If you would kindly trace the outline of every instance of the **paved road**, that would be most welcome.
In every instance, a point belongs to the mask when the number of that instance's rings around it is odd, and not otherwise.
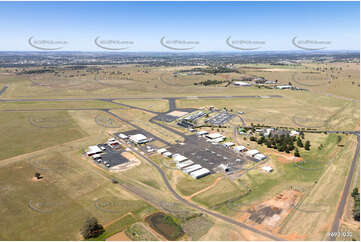
[[[163,170],[154,162],[139,152],[130,147],[133,151],[146,160],[157,169],[160,174],[161,175],[164,182],[168,189],[173,195],[176,199],[185,204],[191,207],[201,211],[215,217],[224,221],[240,227],[244,229],[246,229],[263,236],[270,239],[277,241],[282,241],[284,240],[273,235],[260,230],[256,229],[245,224],[237,221],[225,216],[214,212],[199,206],[193,203],[186,200],[176,192],[170,184]]]
[[[7,90],[8,86],[4,86],[1,90],[0,88],[0,96]]]
[[[165,129],[178,135],[182,137],[186,140],[188,136],[181,132],[169,127],[170,126],[167,126],[161,123],[156,122],[154,119],[150,119],[149,122],[157,125]]]
[[[331,232],[337,232],[339,231],[339,227],[340,221],[344,212],[344,209],[347,201],[347,197],[350,196],[350,189],[352,181],[353,174],[357,163],[357,158],[359,157],[360,145],[360,136],[358,132],[351,132],[357,136],[357,146],[356,150],[346,181],[342,195],[341,200],[339,203],[334,220],[331,227]],[[330,236],[329,235],[328,240],[333,241],[335,241],[337,237],[335,236]],[[335,134],[336,131],[331,132]]]
[[[169,109],[168,112],[170,112],[176,109],[176,99],[174,98],[168,98],[169,105]]]
[[[114,102],[114,100],[105,100],[103,101],[109,102],[113,104],[119,105],[124,107],[128,107],[133,109],[137,109],[143,111],[155,114],[161,114],[161,112],[157,112],[143,108],[130,105],[121,103]]]
[[[138,97],[140,98],[134,97],[125,97],[103,98],[50,98],[38,99],[40,98],[34,99],[0,99],[0,102],[23,102],[44,101],[89,101],[93,100],[104,101],[125,100],[166,100],[195,99],[217,99],[238,98],[263,98],[263,96],[256,96],[252,95],[254,96],[197,96],[175,97],[155,97],[151,98],[143,97],[144,98]],[[271,98],[282,98],[282,96],[278,95],[272,95],[267,97]]]

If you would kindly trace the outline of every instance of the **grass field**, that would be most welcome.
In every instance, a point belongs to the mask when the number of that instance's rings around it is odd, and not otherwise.
[[[91,109],[91,108],[95,109],[106,108],[110,109],[113,108],[123,108],[117,104],[100,101],[25,101],[22,102],[14,102],[0,103],[0,110],[19,110],[46,109]]]
[[[347,141],[344,147],[335,147],[329,151],[329,166],[325,170],[321,177],[318,178],[316,183],[309,192],[308,196],[304,199],[300,208],[302,209],[303,205],[307,210],[307,206],[313,209],[319,209],[323,212],[315,213],[305,213],[301,211],[297,211],[288,218],[287,222],[282,227],[281,233],[291,233],[293,232],[305,236],[306,239],[315,238],[321,239],[327,237],[327,232],[328,218],[332,218],[335,213],[337,204],[344,186],[344,179],[334,179],[340,177],[346,177],[354,152],[356,145],[355,137],[346,137]],[[301,227],[295,225],[296,220],[304,225]],[[317,207],[319,203],[323,205],[323,207]]]
[[[194,180],[192,177],[184,175],[182,178],[178,179],[176,187],[183,195],[188,196],[193,194],[209,186],[214,183],[218,176],[219,178],[220,176],[221,175],[216,175],[208,176],[202,179]]]
[[[0,140],[0,145],[7,148],[0,153],[0,160],[23,154],[29,153],[31,152],[67,142],[84,137],[87,134],[76,124],[67,111],[52,111],[50,112],[9,112],[0,116],[0,125],[3,132],[2,138]]]
[[[58,153],[44,153],[29,160],[22,160],[3,166],[0,170],[0,184],[2,191],[2,203],[2,215],[8,219],[0,221],[2,228],[0,232],[3,239],[8,240],[76,240],[80,239],[79,231],[86,218],[94,215],[102,224],[120,217],[128,212],[138,213],[151,206],[123,190],[117,185],[112,184],[109,179],[105,177],[85,160],[81,158],[79,152],[75,150],[66,155]],[[33,179],[35,172],[39,172],[44,177],[38,181]]]
[[[112,236],[118,233],[123,231],[128,227],[133,224],[137,221],[134,217],[130,215],[126,215],[126,216],[113,223],[105,228],[105,232],[99,236],[95,238],[89,239],[91,241],[103,241]]]
[[[243,193],[236,184],[234,184],[231,180],[227,179],[222,179],[217,185],[202,193],[193,197],[192,200],[193,200],[202,204],[208,207],[213,207],[221,204],[229,200],[234,199],[241,196]]]
[[[135,223],[126,230],[126,235],[127,233],[128,237],[135,241],[158,241],[159,239],[147,229],[143,223]]]

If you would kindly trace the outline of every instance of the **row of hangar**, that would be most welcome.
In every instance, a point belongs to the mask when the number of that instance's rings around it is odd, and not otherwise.
[[[224,142],[223,145],[228,148],[233,148],[233,150],[237,153],[245,152],[246,155],[255,159],[259,161],[266,159],[266,156],[257,150],[256,149],[250,150],[249,150],[244,146],[238,145],[240,146],[236,146],[236,144],[232,142]],[[198,131],[196,135],[204,137],[208,140],[206,141],[216,144],[222,142],[226,139],[226,137],[218,133],[212,133],[210,134],[206,131]]]
[[[196,164],[191,160],[184,156],[179,154],[173,154],[168,151],[164,148],[162,148],[157,150],[157,153],[169,158],[172,158],[175,163],[176,163],[176,167],[181,170],[195,179],[198,179],[207,176],[212,173],[206,168],[205,168],[198,164]]]

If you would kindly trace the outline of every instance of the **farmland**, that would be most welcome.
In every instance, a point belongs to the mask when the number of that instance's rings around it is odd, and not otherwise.
[[[212,67],[194,66],[100,65],[98,72],[89,67],[79,70],[59,66],[50,71],[42,73],[34,66],[20,72],[12,68],[0,68],[0,88],[8,86],[0,97],[0,127],[3,131],[0,145],[4,148],[0,155],[0,189],[2,193],[0,209],[5,220],[1,221],[0,237],[5,240],[81,240],[80,230],[86,218],[95,216],[107,232],[91,240],[125,238],[136,240],[166,240],[170,239],[199,240],[267,240],[276,238],[310,240],[327,238],[331,219],[335,218],[340,198],[358,145],[355,134],[359,131],[359,63],[320,63],[304,61],[296,65],[235,64],[230,72],[218,73],[206,72],[199,74],[193,72]],[[301,158],[296,159],[294,150],[287,153],[250,140],[250,136],[261,137],[255,129],[268,128],[304,131],[302,141],[311,141],[310,151],[298,146]],[[111,170],[86,155],[87,146],[107,143],[111,137],[119,140],[119,148],[139,162],[122,170]],[[177,168],[175,160],[156,152],[159,148],[172,149],[191,158],[193,162],[207,167],[212,171],[204,177],[197,179]],[[204,127],[185,128],[176,123],[184,117],[203,110],[212,117],[222,112],[235,116],[223,125],[213,126],[205,121],[209,116],[197,119]],[[286,85],[290,82],[296,86],[308,90],[283,90],[255,85],[241,87],[233,85],[232,81],[261,77]],[[244,153],[235,154],[232,149],[224,147],[225,142],[232,142],[258,151],[267,156],[266,160],[256,161]],[[267,220],[258,224],[252,218],[271,206],[281,209],[280,219],[273,223]],[[137,144],[117,138],[114,133],[143,134],[152,139],[148,144]],[[201,130],[226,136],[225,140],[214,146],[207,137],[195,134]],[[359,226],[349,219],[341,225],[340,229],[356,231]],[[219,168],[220,164],[234,165],[238,168],[227,173]],[[169,218],[165,221],[148,222],[158,214]],[[279,196],[290,198],[282,208],[277,202]],[[212,157],[218,157],[217,164],[206,166]],[[360,177],[356,174],[353,178],[352,187],[357,186]],[[263,166],[272,166],[273,172],[264,172]],[[241,127],[246,129],[245,135],[238,132]],[[352,210],[349,200],[345,212]],[[36,173],[41,173],[41,180],[34,178]],[[198,83],[217,83],[211,86]],[[232,160],[239,157],[239,164]],[[175,233],[167,234],[168,229]],[[347,132],[337,134],[333,131]],[[186,148],[192,151],[186,154]]]

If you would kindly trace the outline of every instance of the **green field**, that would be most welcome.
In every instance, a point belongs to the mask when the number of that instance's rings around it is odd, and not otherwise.
[[[211,184],[215,182],[215,181],[219,175],[211,175],[213,176],[208,176],[202,179],[195,180],[189,176],[184,176],[178,180],[176,187],[183,195],[188,196],[211,185]]]
[[[23,154],[30,153],[42,149],[67,142],[84,137],[87,134],[76,124],[67,111],[51,111],[47,112],[7,112],[6,115],[0,115],[0,125],[3,132],[2,138],[0,140],[0,145],[7,148],[0,153],[0,160]]]
[[[231,181],[227,179],[222,179],[216,186],[200,194],[193,197],[192,200],[193,200],[202,204],[208,207],[214,207],[222,204],[229,200],[235,199],[241,196],[246,191],[241,191],[241,189],[235,184]]]

